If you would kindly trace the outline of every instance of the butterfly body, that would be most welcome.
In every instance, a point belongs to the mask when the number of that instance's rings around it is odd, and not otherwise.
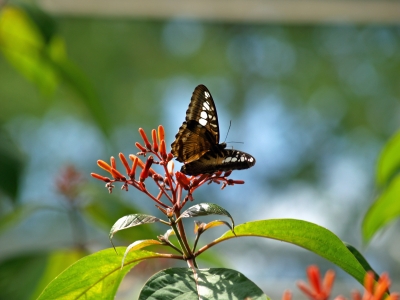
[[[219,128],[217,112],[213,99],[208,89],[203,85],[199,85],[194,90],[188,110],[186,112],[186,119],[180,127],[175,140],[171,145],[173,154],[177,160],[184,163],[180,171],[188,175],[210,174],[219,171],[223,171],[245,169],[249,168],[255,164],[255,158],[244,152],[232,149],[226,149],[226,143],[219,143]]]

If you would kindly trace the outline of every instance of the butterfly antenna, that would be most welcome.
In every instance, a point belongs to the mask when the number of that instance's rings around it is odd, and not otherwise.
[[[231,126],[231,119],[230,122],[226,136],[225,141],[224,139],[224,143],[225,143],[229,133]]]
[[[226,140],[228,136],[231,126],[231,121],[230,119],[230,124],[228,129],[224,143],[242,143],[243,145],[243,142],[226,142]]]

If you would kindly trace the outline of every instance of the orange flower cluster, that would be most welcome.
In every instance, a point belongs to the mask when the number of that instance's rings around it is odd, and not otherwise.
[[[328,270],[322,280],[319,270],[317,266],[311,265],[313,266],[308,267],[307,272],[309,286],[303,281],[298,282],[299,289],[311,300],[325,300],[329,299],[335,278],[335,274],[333,270]],[[388,295],[391,282],[387,273],[383,273],[376,284],[374,284],[374,273],[370,270],[366,275],[364,281],[364,286],[365,290],[363,295],[358,291],[352,291],[352,300],[400,300],[400,293],[392,293]],[[285,291],[282,300],[291,300],[292,298],[290,291]],[[346,298],[342,296],[338,296],[333,300],[346,300]]]
[[[205,183],[222,183],[222,190],[226,185],[243,184],[243,180],[234,180],[226,178],[232,173],[229,171],[224,173],[219,171],[213,174],[205,174],[188,177],[179,171],[174,174],[174,165],[172,153],[167,152],[165,138],[164,126],[160,125],[157,131],[153,128],[151,136],[153,140],[150,142],[144,130],[139,127],[139,132],[143,140],[143,144],[136,142],[135,145],[140,151],[135,155],[131,154],[128,156],[131,162],[129,163],[124,154],[119,152],[119,158],[125,170],[126,175],[117,170],[115,157],[111,157],[109,164],[101,159],[97,161],[98,166],[109,173],[112,178],[106,177],[95,173],[91,173],[92,177],[106,182],[106,186],[111,194],[115,182],[123,182],[122,189],[128,191],[128,186],[132,186],[144,193],[157,203],[159,208],[171,208],[160,200],[164,195],[174,207],[179,209],[189,200],[193,200],[193,192]],[[153,195],[146,189],[145,180],[151,177],[159,189],[158,195]],[[164,175],[159,174],[152,168],[155,164],[163,168]],[[181,201],[182,190],[188,191],[187,196]],[[150,154],[144,163],[138,156],[145,156]],[[136,173],[139,167],[140,171],[138,178],[136,178]]]

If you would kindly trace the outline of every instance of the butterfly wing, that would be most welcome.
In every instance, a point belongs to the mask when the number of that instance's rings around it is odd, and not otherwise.
[[[217,171],[221,171],[238,170],[250,168],[254,165],[256,161],[254,157],[247,153],[241,151],[230,149],[225,149],[219,152],[208,152],[199,159],[186,164],[181,168],[181,172],[188,175],[211,174]]]
[[[219,129],[217,112],[214,101],[208,89],[204,85],[200,85],[195,88],[188,108],[186,112],[186,120],[179,129],[175,140],[171,145],[173,154],[179,162],[189,163],[197,160],[210,150],[218,151],[222,148],[219,144]]]

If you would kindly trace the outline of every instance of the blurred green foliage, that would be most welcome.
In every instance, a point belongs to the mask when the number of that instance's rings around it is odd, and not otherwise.
[[[83,245],[66,240],[52,247],[40,246],[40,239],[34,246],[38,253],[34,253],[17,243],[27,237],[22,235],[12,239],[12,228],[37,226],[42,221],[50,231],[52,225],[39,216],[40,222],[31,225],[30,215],[37,215],[40,206],[30,203],[44,186],[37,184],[34,189],[26,183],[30,178],[43,176],[49,170],[37,168],[52,165],[51,157],[42,158],[30,143],[39,136],[33,134],[39,124],[46,124],[54,111],[58,112],[56,119],[69,116],[82,122],[81,130],[93,126],[99,130],[108,157],[122,151],[117,132],[128,140],[137,127],[149,127],[175,118],[170,112],[178,101],[175,90],[190,85],[184,110],[189,100],[191,89],[198,83],[210,84],[213,95],[219,95],[219,110],[237,120],[248,109],[258,117],[257,124],[264,131],[268,126],[264,123],[270,116],[262,104],[274,103],[277,115],[275,122],[285,146],[291,150],[285,160],[291,170],[269,168],[265,160],[277,160],[278,153],[274,151],[272,159],[266,155],[266,149],[258,149],[257,163],[261,166],[257,180],[264,189],[281,190],[294,181],[309,182],[318,190],[325,177],[321,170],[334,168],[330,164],[339,154],[356,153],[354,157],[367,159],[368,181],[370,188],[359,192],[365,200],[347,221],[358,233],[356,214],[362,214],[372,201],[374,162],[380,149],[399,127],[399,110],[400,88],[398,77],[400,69],[400,33],[398,28],[374,25],[295,26],[205,23],[180,19],[162,21],[60,17],[51,17],[31,5],[4,5],[0,12],[0,96],[0,231],[7,245],[15,245],[11,253],[0,252],[0,298],[27,299],[35,297],[51,278],[75,259],[99,246],[95,236],[100,231],[104,240],[111,225],[122,215],[143,211],[143,204],[136,199],[135,205],[119,195],[108,196],[105,189],[100,194],[92,191],[100,187],[85,183],[76,205],[64,200],[60,206],[55,196],[39,199],[51,203],[66,216],[75,211],[88,233]],[[369,241],[380,228],[399,215],[397,172],[399,167],[398,134],[385,147],[378,164],[376,181],[381,194],[364,221],[364,240]],[[95,171],[96,155],[84,152],[84,141],[75,142],[58,151],[65,154],[77,150],[88,164],[74,162],[81,172]],[[159,234],[150,227],[140,231],[117,233],[122,243]],[[253,134],[259,148],[266,146],[261,142],[273,143],[273,136],[264,137],[259,128],[252,128],[252,132],[242,132],[239,121],[238,131],[245,136]],[[24,291],[12,285],[10,279],[23,270],[26,283]],[[65,257],[57,251],[68,248],[64,263],[52,268],[55,257]],[[24,135],[17,135],[19,126],[28,129]],[[252,201],[263,201],[264,194],[258,194]],[[44,140],[45,147],[61,141]],[[216,257],[207,257],[208,262],[216,262]],[[175,117],[183,122],[183,112]],[[254,124],[248,115],[245,123]],[[42,159],[39,164],[32,164],[38,157]],[[67,157],[61,164],[72,163]],[[37,229],[44,235],[48,231]],[[133,139],[128,144],[133,148]]]

